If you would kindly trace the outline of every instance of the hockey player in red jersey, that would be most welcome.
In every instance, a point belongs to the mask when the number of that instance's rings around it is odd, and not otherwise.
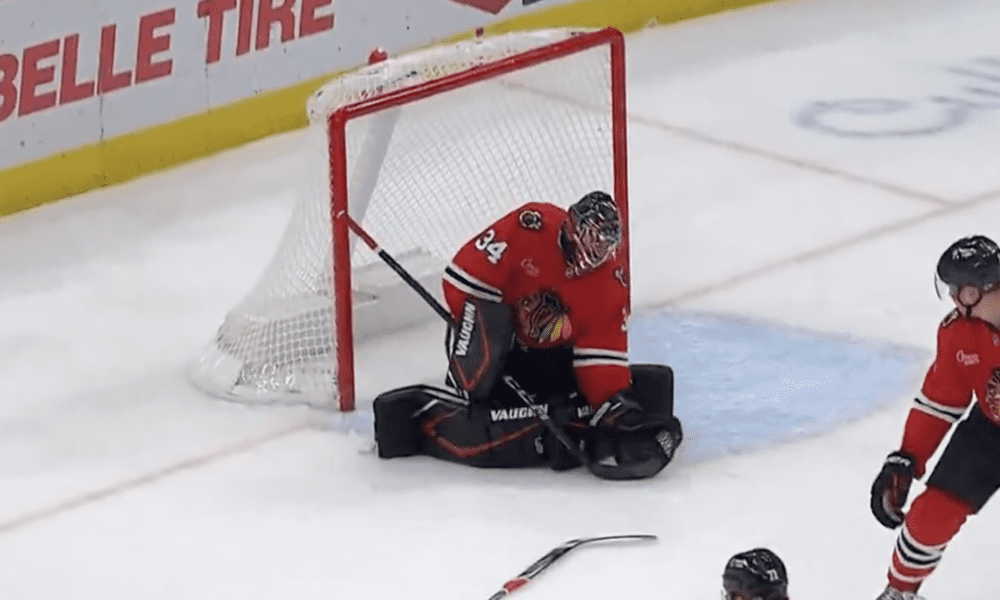
[[[573,452],[554,439],[519,394],[527,394],[586,451],[590,461],[603,463],[613,479],[633,479],[653,476],[669,462],[682,438],[680,422],[673,414],[673,372],[665,365],[629,365],[627,350],[627,324],[630,314],[628,265],[623,252],[618,252],[625,232],[617,205],[607,193],[591,192],[565,210],[548,203],[528,203],[495,221],[460,248],[443,275],[443,293],[455,323],[448,340],[448,387],[417,385],[383,393],[374,401],[376,441],[381,458],[422,454],[480,467],[550,466],[560,470],[580,465]]]
[[[977,513],[1000,486],[1000,247],[984,235],[959,239],[942,254],[936,269],[938,287],[956,304],[956,309],[946,316],[938,328],[936,356],[908,415],[900,449],[889,454],[871,490],[871,509],[877,520],[891,530],[902,525],[888,571],[888,586],[876,600],[911,600],[941,559],[947,545],[969,516]],[[924,476],[928,461],[954,423],[958,425],[926,483],[926,490],[915,498],[907,514],[902,513],[912,480]],[[968,409],[968,417],[959,421]]]

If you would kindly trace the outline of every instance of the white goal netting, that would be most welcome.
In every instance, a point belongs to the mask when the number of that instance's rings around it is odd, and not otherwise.
[[[308,164],[302,164],[298,202],[272,262],[253,289],[229,313],[191,371],[195,385],[216,397],[255,403],[302,403],[345,408],[346,384],[338,372],[338,356],[353,352],[354,343],[436,317],[423,301],[365,245],[350,241],[349,259],[334,256],[331,227],[331,187],[346,177],[349,215],[433,293],[440,296],[440,274],[457,248],[491,221],[527,201],[546,201],[566,206],[595,188],[614,192],[624,170],[616,167],[613,118],[612,68],[607,38],[567,50],[575,41],[597,34],[559,29],[512,34],[438,47],[367,66],[326,84],[309,98]],[[365,103],[371,112],[346,121],[346,155],[330,157],[330,115],[344,107],[354,107]],[[354,322],[353,332],[337,327],[334,308],[338,302],[351,302]],[[352,281],[350,293],[336,292],[331,273],[349,263]]]

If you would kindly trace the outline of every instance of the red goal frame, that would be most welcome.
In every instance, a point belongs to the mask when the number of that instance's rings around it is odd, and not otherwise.
[[[604,45],[609,49],[614,195],[621,211],[624,228],[622,248],[625,264],[629,265],[629,255],[626,115],[625,98],[625,46],[623,34],[614,28],[582,33],[561,41],[403,89],[343,106],[330,114],[327,120],[329,145],[328,151],[331,180],[331,207],[333,270],[332,277],[335,308],[333,316],[334,326],[333,338],[336,343],[336,385],[339,395],[339,410],[352,411],[355,407],[355,379],[353,341],[352,286],[350,262],[347,151],[346,128],[350,120],[512,72],[562,58],[578,52]],[[337,268],[337,264],[346,264],[349,268]]]

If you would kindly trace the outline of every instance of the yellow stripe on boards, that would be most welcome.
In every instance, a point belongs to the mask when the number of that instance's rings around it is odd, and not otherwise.
[[[339,73],[332,73],[282,89],[260,94],[210,111],[54,155],[0,171],[0,215],[6,215],[97,188],[121,183],[148,173],[175,166],[266,137],[306,126],[305,103],[311,93]],[[765,2],[771,0],[579,0],[526,14],[485,27],[486,34],[493,35],[523,30],[569,26],[597,28],[611,26],[625,32],[635,31],[651,24],[665,24]],[[440,41],[446,43],[474,37],[471,31]]]

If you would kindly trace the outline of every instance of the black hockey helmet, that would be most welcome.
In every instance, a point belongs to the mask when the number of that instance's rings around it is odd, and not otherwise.
[[[786,568],[781,559],[771,550],[764,548],[756,548],[733,556],[727,563],[723,575],[723,592],[725,600],[788,600],[787,590],[788,580]]]
[[[976,304],[981,295],[1000,285],[1000,249],[995,242],[986,236],[976,235],[962,238],[955,242],[943,253],[938,262],[936,270],[936,286],[939,297],[949,296],[958,297],[962,289],[970,286],[979,292],[973,295],[973,299],[961,298],[959,302],[968,307]]]
[[[567,215],[561,226],[559,242],[566,258],[568,276],[578,276],[596,268],[613,256],[621,243],[623,235],[622,221],[617,205],[610,195],[599,190],[587,194],[567,209]]]

